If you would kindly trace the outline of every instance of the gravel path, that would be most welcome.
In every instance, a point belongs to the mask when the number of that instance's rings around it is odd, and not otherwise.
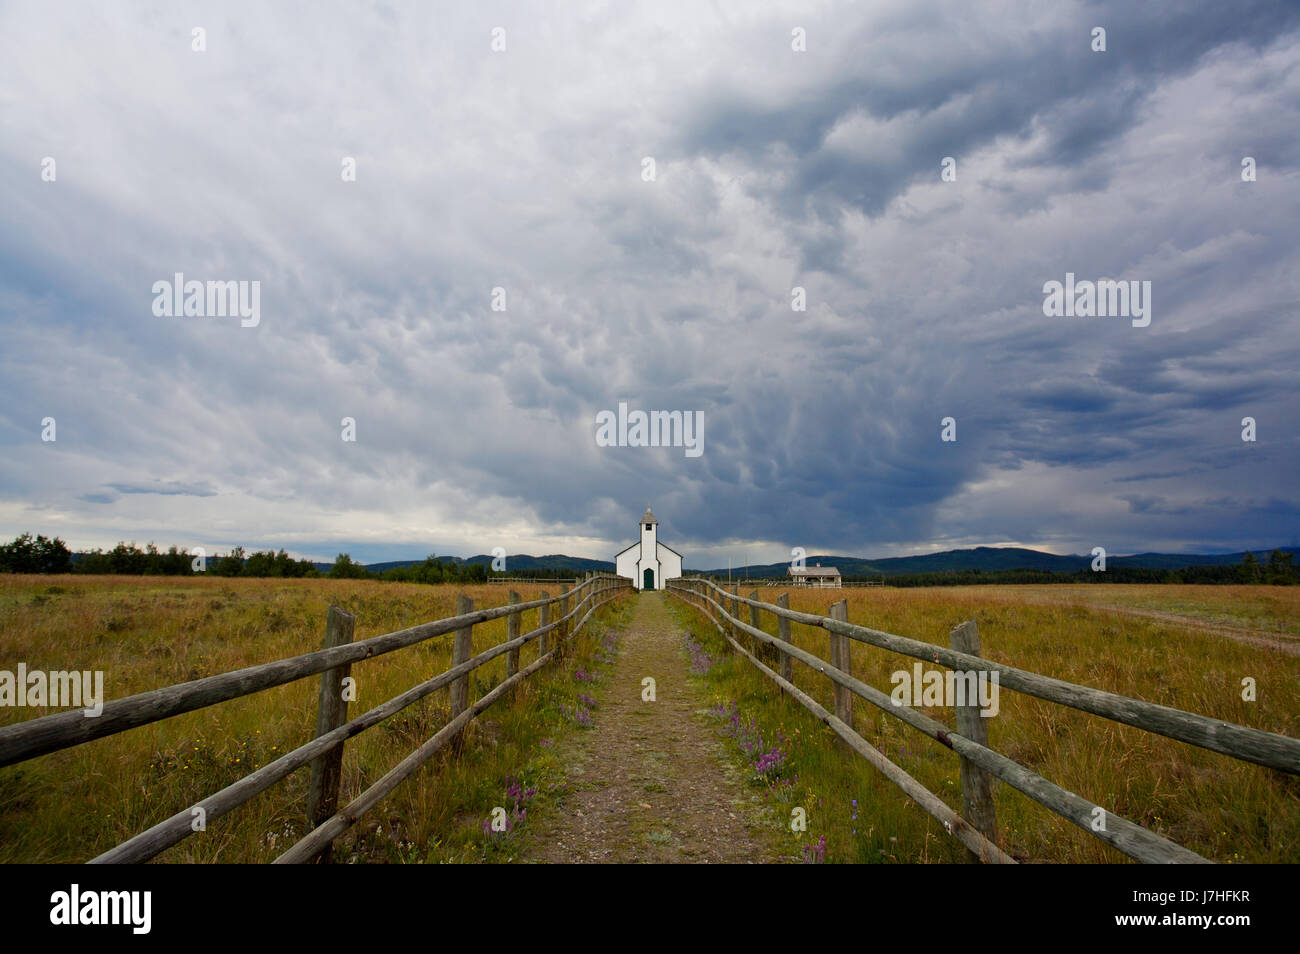
[[[573,734],[562,754],[569,771],[570,794],[562,811],[543,824],[524,860],[554,863],[609,862],[702,862],[745,863],[775,860],[772,842],[760,829],[758,799],[750,792],[707,715],[707,700],[699,697],[689,681],[681,629],[672,622],[663,592],[639,594],[631,621],[619,642],[618,657],[599,690],[594,728]],[[642,679],[655,678],[656,702],[642,702]]]

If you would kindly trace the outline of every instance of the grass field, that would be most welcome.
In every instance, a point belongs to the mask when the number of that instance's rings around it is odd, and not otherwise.
[[[1300,738],[1300,659],[1277,648],[1250,644],[1198,627],[1202,622],[1257,628],[1263,632],[1294,633],[1300,616],[1300,589],[1281,587],[1116,586],[1088,585],[911,589],[790,590],[792,609],[825,614],[833,601],[848,599],[849,621],[947,646],[949,629],[969,618],[977,621],[985,657],[1039,673],[1281,734]],[[1004,689],[999,715],[989,721],[990,745],[1071,791],[1219,862],[1300,862],[1300,779]],[[808,806],[808,840],[826,839],[826,861],[957,861],[965,850],[863,760],[843,757],[834,736],[745,661],[728,658],[721,636],[696,611],[677,602],[677,616],[719,663],[699,678],[715,703],[738,712],[770,744],[781,738],[791,754],[784,777],[800,776],[798,785],[773,787],[774,822],[788,826],[790,805]],[[994,783],[1002,847],[1021,861],[1117,862],[1124,856],[1002,783]],[[874,745],[959,811],[958,759],[942,745],[855,699],[856,728]],[[854,642],[853,674],[888,693],[892,671],[912,669],[913,659]],[[795,661],[795,683],[831,709],[830,682]],[[792,637],[798,646],[829,659],[827,633],[795,624]],[[952,709],[926,708],[924,713],[953,726]],[[1244,677],[1256,679],[1257,701],[1242,700]],[[1161,619],[1126,614],[1125,607],[1161,613]],[[782,590],[762,587],[758,597],[772,603]],[[777,633],[772,614],[763,614],[765,631]],[[1164,618],[1186,613],[1186,622]]]
[[[847,597],[851,621],[945,645],[952,626],[976,618],[985,656],[1026,669],[1294,737],[1300,736],[1300,659],[1280,649],[1244,642],[1193,623],[1294,635],[1300,615],[1300,588],[1079,586],[791,591],[792,609],[824,613],[832,601]],[[360,581],[188,578],[0,576],[0,669],[103,670],[109,699],[320,648],[329,604],[355,613],[357,640],[454,613],[456,593],[464,591],[481,606],[504,603],[505,587],[427,586]],[[318,680],[311,678],[0,770],[0,862],[82,862],[211,793],[312,737]],[[1221,862],[1300,862],[1300,782],[1289,776],[1005,690],[990,729],[991,746],[1095,803]],[[511,841],[483,837],[480,824],[514,778],[535,789],[530,812],[561,809],[566,769],[549,754],[555,739],[576,729],[558,711],[576,692],[572,673],[598,653],[601,636],[626,621],[629,598],[611,607],[561,664],[543,671],[473,724],[462,759],[435,758],[338,842],[336,859],[372,862],[509,860]],[[704,698],[753,722],[768,741],[785,739],[789,760],[782,785],[769,787],[773,825],[787,829],[791,805],[808,807],[808,833],[790,841],[793,857],[824,836],[826,861],[901,862],[962,860],[962,848],[861,759],[843,757],[828,731],[744,662],[730,659],[718,634],[695,611],[673,600],[673,613],[717,662],[696,678]],[[303,770],[158,858],[170,862],[270,861],[302,834],[307,772]],[[995,793],[1002,846],[1022,861],[1114,862],[1124,857],[1001,783]],[[342,798],[352,798],[438,729],[447,719],[445,690],[347,743]],[[961,806],[957,759],[949,750],[856,699],[858,731],[954,807]],[[450,636],[354,665],[360,698],[349,710],[357,715],[450,665]],[[913,660],[855,643],[854,674],[887,692],[895,669],[909,669]],[[795,662],[796,682],[829,706],[830,684]],[[475,628],[476,652],[504,639],[504,619]],[[825,657],[827,634],[795,625],[796,643]],[[476,675],[475,696],[503,677],[504,657]],[[44,715],[43,710],[0,708],[0,725]],[[1242,678],[1257,680],[1257,701],[1242,701]],[[925,712],[952,725],[951,709]],[[535,642],[523,652],[524,665],[536,658]],[[519,586],[526,600],[542,587]],[[781,589],[758,591],[773,602]]]
[[[465,592],[481,607],[506,602],[506,586],[430,586],[362,581],[200,578],[0,576],[0,668],[14,670],[21,660],[32,670],[103,670],[109,699],[321,648],[326,610],[333,603],[355,614],[357,640],[455,613],[456,593]],[[87,860],[312,738],[319,680],[314,677],[0,769],[0,862],[78,862]],[[480,860],[486,848],[479,827],[485,813],[502,801],[506,780],[531,759],[535,775],[548,775],[545,759],[536,759],[537,741],[566,729],[556,709],[573,687],[565,674],[589,657],[604,627],[594,626],[580,638],[574,655],[541,671],[469,726],[465,759],[434,758],[337,843],[336,858],[343,861]],[[308,772],[304,769],[158,857],[165,862],[243,862],[271,860],[303,834]],[[443,689],[346,743],[341,804],[358,794],[448,721],[447,692]],[[349,713],[358,715],[450,666],[451,635],[353,665],[359,696]],[[471,675],[472,697],[479,696],[504,676],[504,655]],[[475,653],[504,640],[506,620],[475,626]],[[0,724],[8,724],[59,710],[0,708]],[[522,650],[521,666],[538,658],[535,640]],[[544,586],[518,586],[525,600],[540,594]],[[524,614],[523,631],[536,627],[536,610]]]

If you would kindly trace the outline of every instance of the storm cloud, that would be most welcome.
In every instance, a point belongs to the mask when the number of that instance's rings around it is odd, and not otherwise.
[[[1300,7],[1273,3],[852,3],[747,5],[721,0],[710,5],[365,4],[6,4],[0,11],[0,532],[61,534],[73,546],[109,546],[121,539],[184,545],[278,547],[321,559],[345,549],[361,560],[506,551],[613,558],[649,503],[689,567],[786,558],[790,548],[882,556],[977,544],[1017,543],[1061,552],[1237,549],[1296,542],[1300,404]],[[1075,276],[1152,282],[1152,320],[1045,317],[1043,284]],[[261,322],[242,328],[238,318],[154,316],[152,284],[179,273],[199,281],[259,281]],[[596,415],[619,406],[702,413],[704,451],[596,444]],[[1243,417],[1257,420],[1257,441],[1241,440]],[[956,442],[939,439],[945,417],[956,420]],[[57,441],[41,440],[44,419],[57,420]],[[1242,181],[1242,158],[1255,160],[1256,181]]]

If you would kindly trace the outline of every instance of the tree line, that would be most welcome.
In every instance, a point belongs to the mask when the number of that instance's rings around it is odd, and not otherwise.
[[[163,552],[151,541],[143,550],[134,543],[120,542],[110,550],[94,549],[73,554],[61,539],[23,533],[8,544],[0,544],[0,572],[47,574],[57,573],[188,576],[205,574],[226,577],[314,578],[373,579],[394,582],[439,583],[449,582],[462,583],[485,582],[493,573],[481,564],[464,564],[451,559],[441,560],[432,554],[421,562],[376,573],[353,561],[349,554],[340,553],[328,571],[322,573],[311,560],[291,558],[284,549],[247,553],[244,547],[236,547],[227,554],[202,559],[173,545]]]
[[[376,579],[388,582],[404,582],[433,584],[444,583],[482,583],[495,574],[482,564],[467,564],[452,560],[441,560],[431,553],[424,561],[399,567],[392,567],[377,573],[369,570],[365,567],[352,561],[348,554],[339,554],[328,575],[337,578]]]
[[[970,569],[894,575],[885,577],[886,585],[902,587],[1009,584],[1088,583],[1238,585],[1246,584],[1293,585],[1300,583],[1300,569],[1294,565],[1293,554],[1274,548],[1265,564],[1248,550],[1239,564],[1196,565],[1174,569],[1110,566],[1104,571],[1095,572],[1087,568],[1072,572],[1024,569],[986,571]],[[862,577],[860,581],[878,581],[881,577]],[[854,577],[844,576],[846,582],[858,581]]]
[[[482,563],[467,563],[430,554],[424,561],[375,572],[353,561],[348,553],[339,553],[329,570],[322,573],[311,560],[291,558],[284,550],[247,553],[243,547],[206,559],[197,571],[195,557],[173,545],[163,553],[151,542],[144,549],[121,541],[109,551],[98,549],[73,554],[61,539],[23,533],[8,544],[0,544],[0,573],[67,573],[186,576],[204,573],[219,576],[299,578],[320,577],[423,583],[482,583],[490,578],[536,575],[537,570],[494,571]],[[1292,553],[1274,548],[1265,564],[1248,550],[1239,564],[1198,565],[1174,569],[1162,569],[1112,566],[1102,573],[1084,569],[1071,573],[1032,569],[984,570],[972,569],[891,575],[884,578],[887,585],[903,587],[989,584],[1087,583],[1295,585],[1300,582],[1300,567],[1295,567]],[[877,582],[881,577],[845,575],[845,582]],[[545,571],[548,575],[582,574],[556,567]]]

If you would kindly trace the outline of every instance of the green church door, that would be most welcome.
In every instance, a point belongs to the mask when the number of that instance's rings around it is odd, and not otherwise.
[[[646,568],[644,571],[644,576],[643,589],[650,590],[655,589],[654,580],[654,572],[652,568]]]

